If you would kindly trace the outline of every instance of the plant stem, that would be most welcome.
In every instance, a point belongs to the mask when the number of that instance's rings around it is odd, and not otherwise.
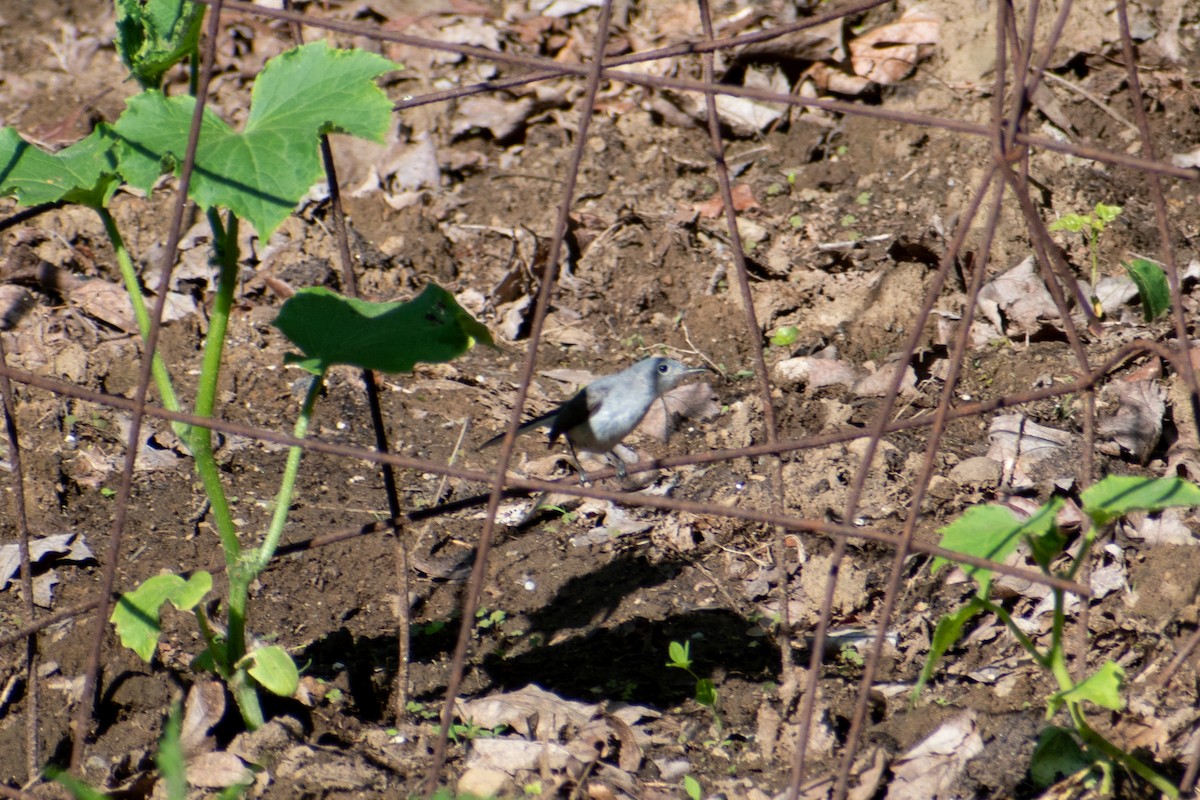
[[[1179,788],[1169,780],[1131,754],[1111,743],[1102,735],[1088,725],[1079,702],[1068,702],[1068,707],[1074,724],[1081,737],[1087,745],[1099,751],[1114,762],[1118,763],[1150,784],[1156,789],[1173,800],[1179,797]]]
[[[211,428],[196,427],[192,436],[192,449],[198,474],[210,501],[215,525],[225,556],[229,581],[226,642],[223,652],[213,652],[214,658],[223,654],[223,669],[229,676],[229,685],[249,730],[258,729],[264,722],[254,682],[244,670],[235,667],[246,653],[246,620],[249,586],[254,576],[247,567],[213,453]],[[195,414],[211,418],[214,411],[222,357],[236,282],[239,253],[237,244],[238,218],[230,211],[227,225],[222,225],[219,213],[211,208],[207,215],[214,235],[213,246],[219,269],[217,284],[196,395]]]
[[[266,568],[280,540],[287,519],[303,450],[298,447],[291,447],[289,451],[271,522],[262,545],[247,559],[248,567],[256,574]],[[312,376],[301,410],[294,427],[293,434],[297,439],[304,439],[307,434],[317,398],[319,397],[324,384],[324,373]]]
[[[972,599],[978,603],[986,610],[996,615],[1008,628],[1021,645],[1037,662],[1043,668],[1050,668],[1050,662],[1049,657],[1041,652],[1036,645],[1017,625],[1007,610],[992,601],[978,596]]]
[[[113,217],[107,208],[97,206],[95,210],[99,216],[115,252],[117,261],[139,330],[144,341],[148,340],[151,323],[150,315],[134,265]],[[172,411],[180,411],[180,405],[168,372],[160,354],[156,352],[152,360],[152,374],[165,408]],[[190,448],[190,429],[185,423],[172,423],[172,427],[177,436]]]
[[[205,344],[195,404],[195,415],[209,417],[213,414],[223,348],[237,275],[237,218],[231,214],[228,236],[216,210],[209,210],[209,221],[214,233],[214,247],[219,267],[216,294]],[[226,562],[232,573],[241,556],[241,547],[212,450],[212,429],[198,427],[192,432],[191,443],[197,471],[210,502],[215,526],[223,548]],[[231,620],[230,639],[234,638],[233,620]]]

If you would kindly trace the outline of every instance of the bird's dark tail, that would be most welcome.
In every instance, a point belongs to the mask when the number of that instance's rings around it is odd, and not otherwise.
[[[558,412],[556,408],[556,410],[527,421],[522,424],[517,430],[517,436],[539,427],[544,427],[550,425],[553,418]],[[476,450],[482,450],[497,444],[503,439],[505,433],[501,433],[488,440],[479,446]]]

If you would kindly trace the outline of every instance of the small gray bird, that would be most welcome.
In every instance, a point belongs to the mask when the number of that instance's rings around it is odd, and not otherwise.
[[[626,476],[624,462],[612,450],[636,428],[654,402],[691,375],[707,372],[705,368],[689,367],[676,360],[663,357],[649,357],[623,371],[597,379],[553,411],[526,422],[519,427],[517,433],[522,433],[538,427],[549,427],[549,442],[551,446],[560,435],[564,436],[583,483],[589,480],[576,455],[576,449],[608,455],[622,481]],[[496,444],[504,438],[502,433],[484,443],[480,449]]]

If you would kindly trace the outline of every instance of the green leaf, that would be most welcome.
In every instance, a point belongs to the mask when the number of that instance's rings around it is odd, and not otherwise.
[[[211,588],[212,578],[209,573],[201,571],[194,574],[186,582],[180,575],[160,575],[149,578],[133,591],[123,594],[119,599],[110,617],[124,646],[132,650],[148,663],[153,656],[161,630],[159,622],[161,605],[168,601],[181,610],[187,610],[195,606]]]
[[[106,205],[119,184],[111,130],[107,125],[99,124],[89,136],[57,153],[48,153],[24,140],[13,128],[0,128],[0,195],[13,196],[23,206],[62,201],[98,208]]]
[[[1200,505],[1200,486],[1176,477],[1155,479],[1132,476],[1108,476],[1082,492],[1083,511],[1090,517],[1097,528],[1102,528],[1114,520],[1132,511],[1159,511],[1172,507],[1184,507]]]
[[[1067,214],[1052,222],[1048,227],[1050,231],[1058,231],[1063,230],[1071,232],[1080,232],[1090,227],[1091,220],[1091,216],[1083,216],[1076,214]]]
[[[1135,259],[1123,265],[1136,286],[1142,305],[1144,318],[1148,323],[1166,313],[1170,306],[1170,290],[1167,278],[1163,269],[1157,265],[1144,259]]]
[[[460,355],[478,342],[495,347],[489,331],[461,308],[449,292],[434,284],[429,284],[417,298],[403,303],[374,303],[342,296],[321,286],[302,289],[284,303],[274,323],[302,352],[302,356],[289,355],[288,361],[319,375],[336,363],[387,372],[409,372],[417,362],[436,363],[448,361]]]
[[[772,345],[783,347],[789,346],[795,343],[798,339],[798,328],[795,326],[785,326],[776,330],[769,340]]]
[[[1071,730],[1061,727],[1051,726],[1042,731],[1031,759],[1030,776],[1037,785],[1048,788],[1063,777],[1071,776],[1091,766],[1093,762],[1083,751]]]
[[[164,73],[178,62],[196,52],[204,13],[204,6],[183,0],[117,0],[116,45],[121,58],[133,75],[144,88],[159,88]]]
[[[690,775],[685,775],[683,781],[685,792],[690,800],[701,800],[703,792],[701,785],[697,779]]]
[[[1047,701],[1048,717],[1052,715],[1065,703],[1074,703],[1086,701],[1117,712],[1123,708],[1123,702],[1120,694],[1125,674],[1123,668],[1111,661],[1106,661],[1096,672],[1071,689],[1055,693]]]
[[[709,708],[715,707],[717,700],[717,691],[713,682],[709,679],[697,679],[695,694],[695,699],[699,704]]]
[[[973,507],[941,530],[941,546],[954,551],[995,561],[1002,561],[1017,547],[1023,527],[1021,523],[1009,509],[995,504]],[[986,596],[992,571],[984,568],[964,564],[961,569],[978,582],[981,596]],[[937,556],[931,566],[931,573],[936,573],[947,560]]]
[[[212,575],[204,571],[198,571],[191,576],[183,586],[168,598],[179,611],[189,611],[197,606],[212,589]]]
[[[984,609],[976,598],[972,598],[955,612],[942,617],[937,624],[932,638],[928,655],[920,676],[911,694],[911,698],[915,701],[932,675],[938,662],[945,652],[958,641],[967,622]]]
[[[272,645],[256,649],[247,655],[248,666],[247,671],[259,684],[277,696],[288,697],[297,691],[299,677],[297,667],[287,652],[281,647]]]
[[[391,119],[391,103],[372,79],[401,66],[364,50],[335,50],[318,41],[272,57],[254,83],[250,112],[243,133],[236,132],[206,107],[189,195],[205,209],[220,206],[251,222],[264,240],[287,216],[299,200],[323,174],[318,151],[319,134],[339,132],[381,142]],[[177,170],[185,152],[195,99],[184,96],[169,98],[154,90],[129,98],[128,107],[114,127],[121,140],[119,152],[121,172],[130,183],[149,192],[165,165]]]
[[[1097,203],[1094,208],[1094,213],[1097,220],[1104,224],[1106,224],[1117,218],[1123,211],[1122,207],[1114,205],[1108,205],[1101,203]]]
[[[690,669],[692,663],[690,659],[690,642],[682,643],[674,641],[669,643],[669,656],[670,660],[666,666],[684,669]]]

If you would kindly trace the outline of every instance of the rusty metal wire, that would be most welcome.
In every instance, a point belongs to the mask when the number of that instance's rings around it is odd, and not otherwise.
[[[159,293],[134,399],[121,398],[12,369],[0,348],[0,376],[22,541],[23,580],[30,576],[17,426],[11,382],[128,411],[132,418],[100,593],[76,607],[38,618],[26,584],[26,625],[0,638],[0,646],[26,639],[30,700],[26,708],[30,766],[37,763],[36,634],[47,626],[79,614],[94,612],[83,700],[76,709],[70,763],[77,769],[87,745],[109,608],[114,592],[143,416],[203,425],[217,431],[381,465],[388,496],[390,520],[341,530],[292,547],[312,547],[402,527],[415,519],[485,504],[486,516],[466,596],[442,713],[442,730],[424,786],[431,792],[442,779],[450,721],[466,663],[473,619],[484,584],[500,501],[516,492],[553,490],[633,505],[758,522],[786,531],[832,536],[835,544],[800,711],[790,793],[795,796],[805,778],[807,741],[817,702],[826,633],[831,620],[839,566],[849,540],[876,541],[894,548],[890,575],[876,621],[877,634],[860,683],[854,717],[842,751],[834,796],[845,797],[887,628],[901,589],[901,567],[911,552],[947,557],[947,550],[912,539],[944,430],[951,421],[1073,393],[1084,395],[1082,482],[1091,480],[1096,387],[1130,358],[1149,353],[1171,362],[1191,389],[1192,420],[1200,420],[1200,391],[1186,347],[1188,336],[1161,177],[1197,181],[1197,172],[1157,160],[1138,77],[1125,0],[1117,2],[1122,49],[1141,146],[1140,156],[1054,140],[1027,132],[1030,100],[1070,14],[1070,1],[1063,3],[1047,41],[1035,43],[1038,3],[1032,3],[1022,26],[1011,3],[996,3],[996,74],[991,121],[980,123],[716,83],[711,55],[745,44],[767,40],[880,5],[886,0],[865,0],[788,26],[716,40],[706,2],[700,0],[703,39],[578,65],[422,38],[365,24],[328,19],[287,9],[273,10],[239,0],[199,0],[211,6],[196,109],[161,267],[161,286],[167,286],[175,262],[196,143],[224,15],[235,14],[287,22],[299,39],[302,26],[448,52],[521,70],[519,74],[402,100],[397,110],[568,76],[586,80],[574,150],[566,165],[547,267],[538,295],[513,409],[495,470],[483,472],[390,453],[373,376],[363,375],[377,441],[374,451],[160,409],[147,403],[151,358],[158,340],[166,292]],[[520,423],[550,302],[598,88],[601,80],[704,95],[715,171],[724,205],[737,280],[764,413],[764,442],[748,447],[663,459],[636,466],[645,469],[772,456],[770,511],[518,478],[508,474],[516,428]],[[718,94],[866,117],[986,138],[992,156],[927,291],[895,376],[868,429],[781,440],[753,302],[753,291],[738,230],[714,100]],[[1029,153],[1044,149],[1132,169],[1147,176],[1160,242],[1160,257],[1170,281],[1177,347],[1150,342],[1127,343],[1097,366],[1090,365],[1082,332],[1073,324],[1066,292],[1079,292],[1030,195]],[[983,281],[1003,195],[1010,192],[1020,208],[1045,283],[1055,303],[1080,375],[1075,381],[975,403],[956,403],[955,387],[967,345],[970,314]],[[802,518],[787,512],[780,455],[865,437],[865,453],[847,498],[843,520],[855,519],[874,453],[887,435],[916,428],[927,432],[925,455],[912,485],[910,508],[899,532]],[[895,419],[902,371],[920,344],[920,333],[989,193],[980,259],[970,277],[966,319],[962,322],[935,411],[906,419]],[[402,510],[391,469],[414,468],[488,486],[486,494],[416,513]],[[332,218],[346,284],[354,295],[355,277],[331,151],[323,141],[322,153],[333,197]],[[701,55],[703,79],[665,78],[621,70],[622,65]],[[1086,596],[1088,587],[1023,569],[960,556],[958,560]],[[603,3],[592,52],[603,55],[609,36],[610,2]],[[1200,765],[1200,749],[1192,753],[1182,789],[1190,792]],[[1088,302],[1076,298],[1090,328],[1096,328]],[[784,673],[790,670],[790,648],[784,645]],[[0,786],[6,796],[25,796]]]

